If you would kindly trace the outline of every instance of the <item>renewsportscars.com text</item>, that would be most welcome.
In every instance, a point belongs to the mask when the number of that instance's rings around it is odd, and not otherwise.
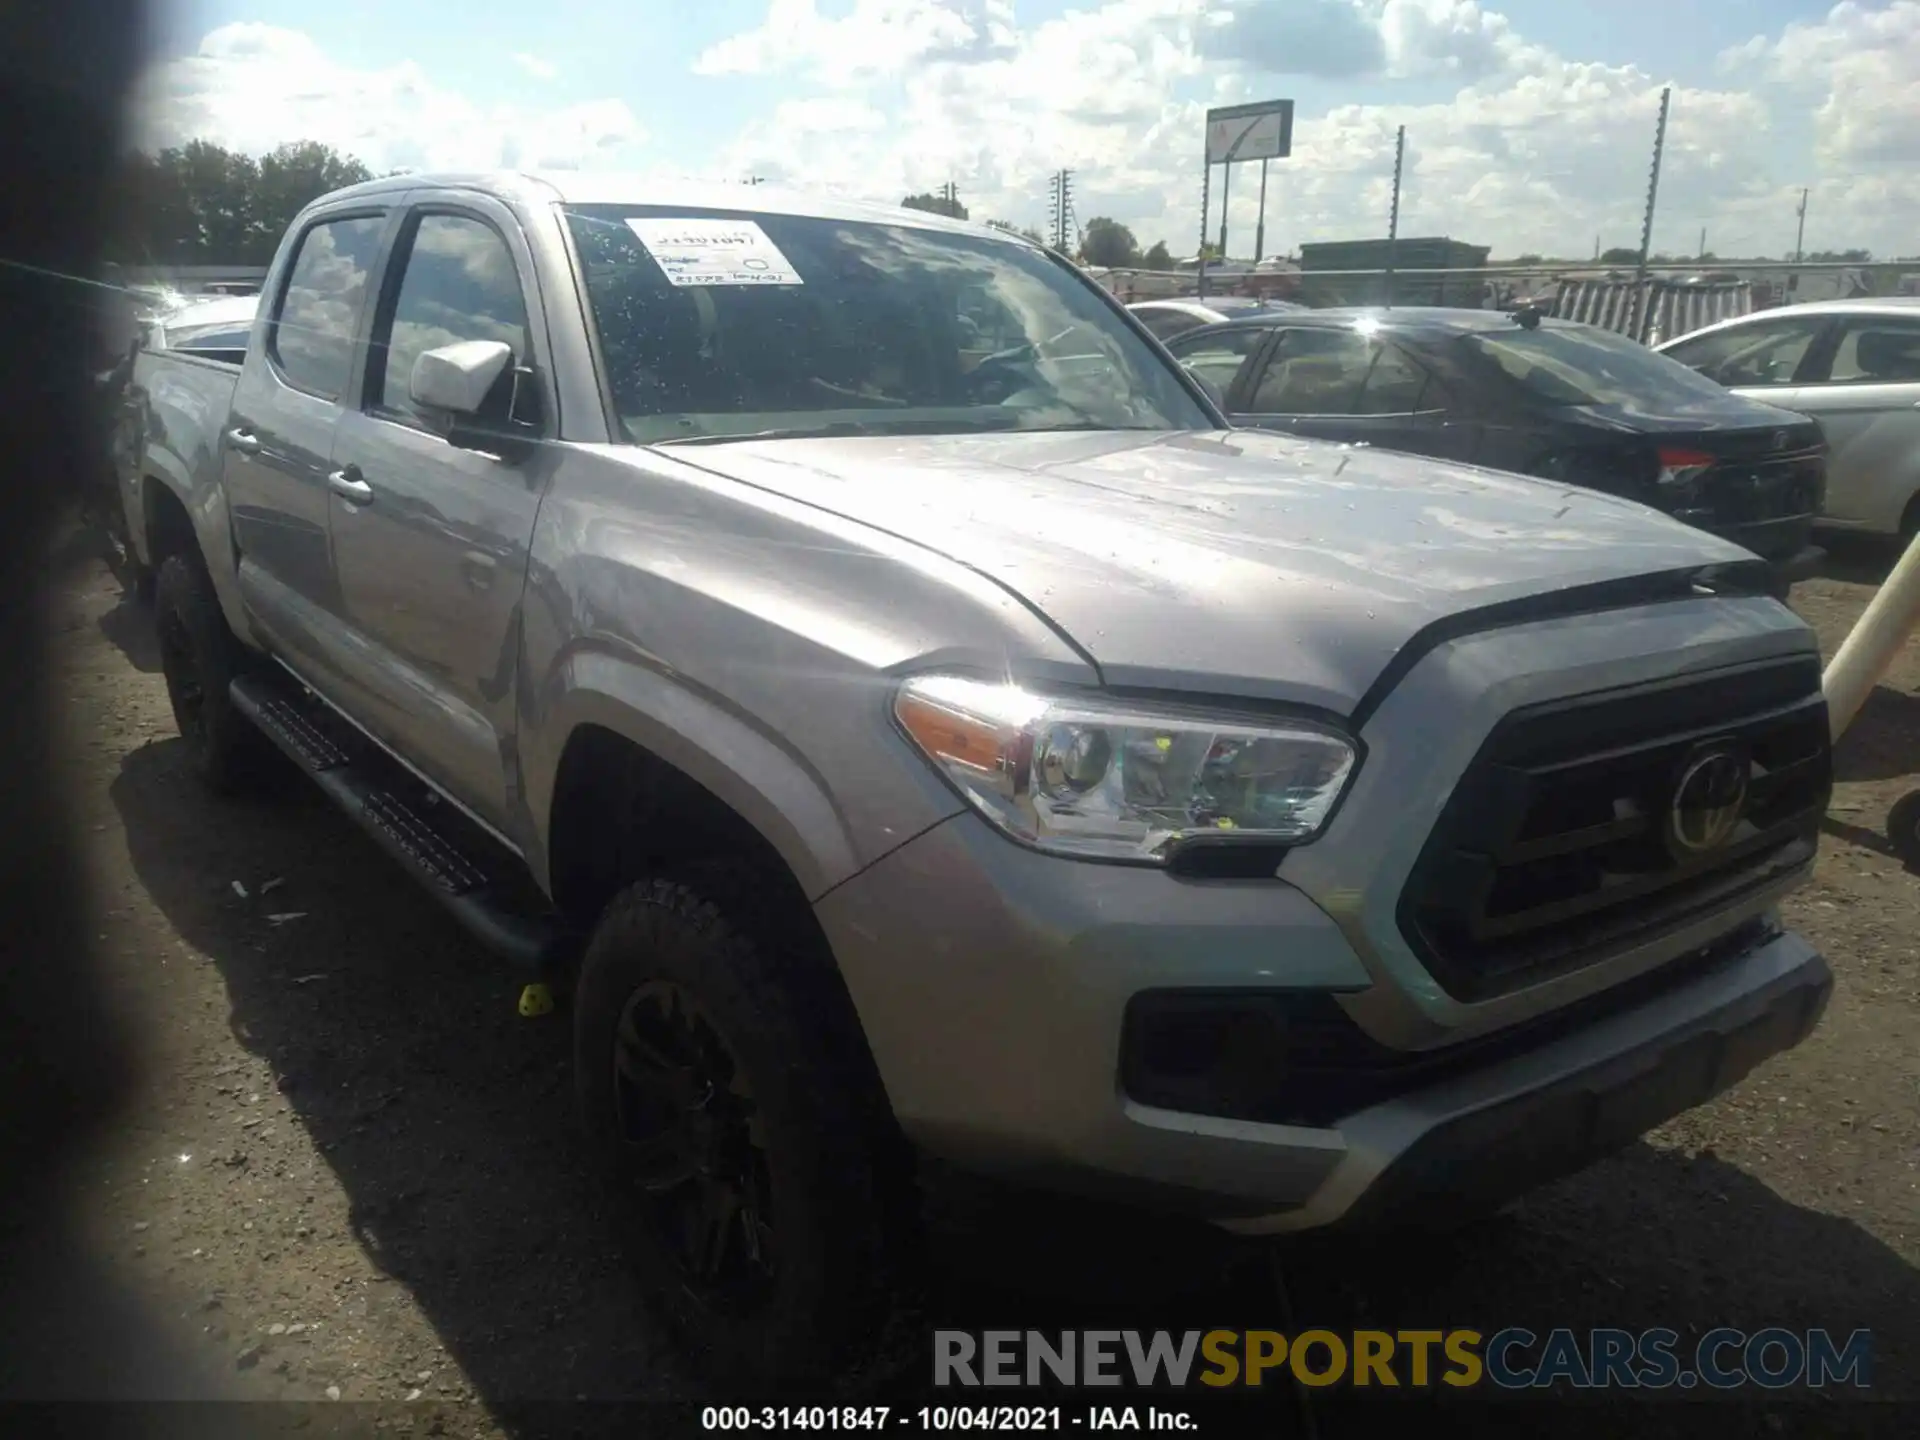
[[[1234,1387],[1288,1381],[1310,1386],[1555,1388],[1867,1388],[1871,1382],[1871,1332],[1715,1329],[1690,1342],[1673,1330],[1555,1329],[1543,1334],[1512,1326],[1488,1334],[1474,1329],[1303,1331],[1293,1335],[1267,1330],[1045,1332],[1008,1330],[933,1332],[933,1383],[945,1387]]]

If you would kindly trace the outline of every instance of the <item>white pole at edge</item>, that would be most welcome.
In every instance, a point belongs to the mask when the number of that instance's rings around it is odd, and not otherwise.
[[[1831,735],[1837,742],[1920,623],[1920,534],[1916,534],[1825,670],[1822,685],[1829,704]]]

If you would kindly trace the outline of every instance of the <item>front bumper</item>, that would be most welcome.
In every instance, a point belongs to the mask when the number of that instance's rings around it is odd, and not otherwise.
[[[1276,1124],[1159,1108],[1131,1100],[1120,1083],[1124,1015],[1133,996],[1158,989],[1362,992],[1374,983],[1339,927],[1300,891],[1281,881],[1190,882],[1151,870],[1081,864],[1027,852],[966,814],[944,822],[825,897],[818,907],[898,1119],[915,1143],[942,1159],[1016,1180],[1178,1210],[1250,1233],[1396,1221],[1413,1211],[1436,1215],[1450,1195],[1479,1206],[1581,1166],[1734,1083],[1761,1060],[1800,1041],[1819,1017],[1832,982],[1825,962],[1798,937],[1764,926],[1747,946],[1704,967],[1676,967],[1676,982],[1535,1045],[1515,1047],[1325,1125]]]
[[[1342,1127],[1351,1147],[1349,1164],[1302,1208],[1231,1227],[1251,1234],[1295,1230],[1333,1223],[1344,1229],[1438,1225],[1495,1207],[1549,1181],[1569,1175],[1626,1146],[1655,1127],[1729,1089],[1763,1061],[1802,1042],[1814,1029],[1832,992],[1832,974],[1826,962],[1795,936],[1783,935],[1734,966],[1746,978],[1778,972],[1730,999],[1724,987],[1676,995],[1589,1037],[1586,1055],[1544,1053],[1509,1072],[1493,1071],[1397,1103],[1416,1114],[1394,1114],[1395,1105],[1354,1117]],[[1633,1044],[1636,1022],[1649,1034]],[[1572,1067],[1549,1077],[1563,1061]]]

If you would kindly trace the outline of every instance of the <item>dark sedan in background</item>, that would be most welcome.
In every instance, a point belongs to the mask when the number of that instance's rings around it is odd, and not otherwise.
[[[1214,389],[1235,424],[1437,456],[1572,483],[1637,500],[1743,545],[1773,563],[1783,585],[1808,573],[1821,556],[1809,538],[1825,492],[1826,446],[1818,425],[1806,417],[1738,396],[1681,365],[1612,332],[1523,312],[1407,308],[1388,310],[1330,309],[1256,313],[1190,331],[1165,342],[1171,352]]]

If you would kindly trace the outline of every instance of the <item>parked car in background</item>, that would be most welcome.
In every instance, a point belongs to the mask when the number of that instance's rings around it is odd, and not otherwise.
[[[1294,303],[1253,297],[1220,296],[1203,299],[1173,299],[1136,302],[1127,307],[1162,341],[1204,326],[1260,314],[1296,312],[1308,308]]]
[[[1254,314],[1188,332],[1167,342],[1172,353],[1219,395],[1234,424],[1407,451],[1558,480],[1635,499],[1739,543],[1770,561],[1781,586],[1808,573],[1821,556],[1809,538],[1825,485],[1826,451],[1818,426],[1804,417],[1734,394],[1617,333],[1533,313],[1411,307],[1391,310],[1327,309]]]
[[[1820,523],[1840,528],[1911,537],[1920,531],[1920,298],[1900,297],[1811,303],[1739,317],[1688,334],[1659,347],[1660,352],[1743,396],[1807,414],[1819,422],[1829,446],[1827,489]]]

